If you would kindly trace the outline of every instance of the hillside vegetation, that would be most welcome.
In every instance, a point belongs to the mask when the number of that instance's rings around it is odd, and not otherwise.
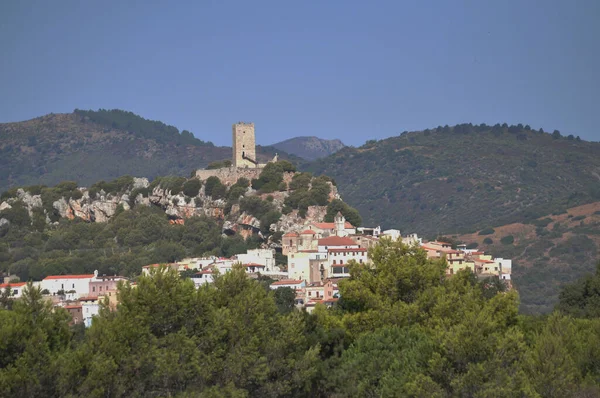
[[[119,110],[88,111],[76,110],[70,114],[51,114],[23,122],[0,124],[0,192],[15,186],[44,184],[53,185],[66,180],[73,180],[82,185],[88,185],[100,180],[113,179],[123,175],[134,175],[152,178],[159,175],[170,175],[189,176],[192,170],[203,168],[213,162],[231,159],[231,147],[216,147],[210,142],[195,138],[191,132],[173,127],[157,121],[148,120],[132,113]],[[281,159],[299,160],[273,148],[257,146],[259,161],[269,161],[278,151]]]
[[[521,309],[528,313],[543,313],[551,311],[558,300],[561,287],[587,274],[592,273],[599,258],[600,238],[600,201],[571,208],[560,214],[549,214],[526,223],[515,223],[482,230],[476,233],[456,236],[454,238],[467,244],[500,257],[513,258],[513,282],[521,295]]]
[[[341,193],[348,202],[359,210],[366,224],[398,227],[404,231],[432,234],[475,231],[483,228],[534,219],[575,206],[600,200],[600,143],[586,142],[572,136],[562,137],[558,131],[549,134],[523,126],[493,126],[464,124],[453,127],[441,127],[421,132],[404,133],[399,136],[379,141],[370,141],[358,148],[347,147],[333,155],[306,165],[308,170],[329,175],[338,183]]]

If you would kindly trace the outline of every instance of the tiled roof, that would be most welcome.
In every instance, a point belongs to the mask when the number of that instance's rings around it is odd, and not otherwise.
[[[328,249],[328,252],[353,252],[351,251],[358,252],[365,252],[369,251],[365,248],[354,248],[346,249],[340,248],[342,249]]]
[[[246,267],[265,267],[265,265],[256,263],[248,263],[243,265]]]
[[[67,305],[62,308],[69,309],[75,309],[82,308],[82,306],[80,305]]]
[[[321,223],[312,223],[312,225],[320,229],[335,229],[335,223],[331,223],[323,222]],[[353,225],[346,221],[344,225],[345,230],[346,229],[350,229],[355,228]]]
[[[180,265],[176,263],[160,264],[156,263],[158,264],[152,264],[141,267],[145,269],[150,268],[156,268],[162,266],[160,265],[164,265],[168,267],[178,266]]]
[[[300,284],[304,281],[301,280],[285,279],[283,280],[277,281],[272,283],[271,285],[277,285],[275,286],[282,285],[291,285]]]
[[[308,229],[301,232],[301,235],[307,234],[314,235],[316,234],[316,232],[312,230]]]
[[[43,280],[51,280],[58,279],[56,280],[65,279],[89,279],[94,278],[95,274],[85,274],[83,275],[58,275],[48,276]]]
[[[318,245],[321,246],[358,246],[352,239],[345,237],[332,236],[332,237],[323,238],[318,240]]]
[[[284,233],[283,237],[298,237],[298,234],[294,232],[289,232],[285,234]]]
[[[10,283],[0,284],[0,289],[4,289],[9,286],[12,287],[20,287],[26,285],[26,282],[17,282],[13,283]]]

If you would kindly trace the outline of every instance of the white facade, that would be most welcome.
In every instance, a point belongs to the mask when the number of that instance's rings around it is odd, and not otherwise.
[[[305,252],[290,253],[288,256],[288,277],[291,279],[302,280],[311,283],[321,280],[320,273],[320,268],[321,264],[325,270],[327,268],[328,252],[307,251]]]
[[[328,249],[328,273],[327,277],[331,278],[344,277],[350,277],[348,263],[353,260],[360,264],[368,264],[367,249],[361,248],[350,248],[348,249]]]
[[[68,296],[74,298],[84,297],[89,295],[89,282],[96,280],[97,274],[96,270],[94,274],[78,275],[65,275],[49,276],[41,281],[41,289],[43,290],[47,289],[51,295],[56,295],[59,291],[63,291]]]
[[[389,238],[393,241],[399,241],[397,240],[401,239],[401,234],[400,230],[394,229],[387,229],[389,230],[385,230],[381,233],[380,237],[385,237]]]
[[[100,305],[98,299],[92,300],[81,301],[83,319],[83,323],[84,323],[86,327],[90,327],[92,322],[92,318],[99,314]]]
[[[283,280],[274,282],[270,285],[270,289],[275,290],[281,288],[287,287],[291,288],[295,290],[299,290],[303,289],[306,285],[306,282],[303,280],[291,280],[287,279],[289,280]]]
[[[265,266],[265,271],[276,271],[276,272],[280,271],[278,267],[276,267],[275,258],[273,249],[256,249],[252,250],[248,250],[246,254],[240,254],[236,255],[238,261],[243,264],[252,263],[261,264]]]
[[[502,279],[507,280],[511,280],[512,264],[512,259],[494,258],[494,260],[493,260],[498,266],[500,273],[499,275],[501,280]]]
[[[213,273],[214,272],[210,270],[206,270],[198,273],[194,275],[191,279],[194,283],[196,288],[198,288],[203,285],[206,284],[210,284],[214,282]]]
[[[16,282],[14,283],[9,283],[1,284],[0,287],[0,294],[4,292],[4,291],[8,286],[10,289],[11,294],[10,297],[13,298],[18,298],[22,297],[23,290],[26,286],[26,282]]]

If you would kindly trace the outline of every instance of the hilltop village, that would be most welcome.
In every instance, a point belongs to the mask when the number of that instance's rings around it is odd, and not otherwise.
[[[237,266],[243,267],[249,277],[270,281],[270,289],[290,288],[294,293],[296,306],[311,311],[319,304],[329,307],[335,305],[339,298],[338,284],[345,278],[350,277],[350,266],[370,266],[371,260],[368,251],[384,239],[423,249],[430,259],[445,259],[447,266],[445,274],[449,277],[461,270],[468,269],[480,278],[496,278],[503,281],[507,287],[511,288],[511,273],[512,263],[510,259],[495,258],[481,251],[466,248],[463,244],[453,247],[450,243],[438,241],[426,242],[415,234],[402,235],[398,229],[383,230],[379,227],[358,227],[351,224],[339,211],[331,222],[324,222],[322,213],[316,218],[305,218],[303,222],[288,224],[282,233],[280,243],[276,245],[268,245],[226,258],[211,256],[199,258],[186,258],[170,264],[153,264],[144,266],[139,272],[143,275],[148,275],[162,268],[170,268],[191,279],[197,287],[214,282],[215,275],[227,273]],[[99,275],[97,271],[93,274],[75,275],[52,275],[34,283],[55,306],[64,308],[71,314],[73,323],[90,326],[93,317],[99,313],[102,303],[107,303],[110,309],[117,309],[119,283],[136,283],[122,276]],[[254,124],[241,122],[233,125],[233,154],[231,165],[215,169],[195,171],[196,178],[202,180],[217,176],[224,184],[232,185],[240,178],[257,179],[268,163],[259,163],[256,158]],[[11,298],[20,298],[27,283],[15,281],[14,277],[8,276],[0,287]],[[236,232],[246,234],[259,233],[250,228]],[[185,219],[175,219],[172,224],[184,223]],[[278,161],[276,155],[272,162]]]

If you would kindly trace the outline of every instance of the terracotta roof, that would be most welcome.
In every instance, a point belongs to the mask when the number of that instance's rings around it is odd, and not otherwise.
[[[286,279],[278,281],[272,283],[271,285],[291,285],[300,284],[304,281],[301,280]]]
[[[349,252],[353,251],[358,252],[365,252],[369,251],[365,248],[355,248],[345,249],[341,248],[343,249],[328,249],[328,252]]]
[[[335,229],[335,223],[331,223],[323,222],[321,223],[312,223],[312,225],[320,229]],[[346,221],[344,225],[345,230],[346,229],[350,229],[355,228],[353,225]]]
[[[27,284],[26,282],[16,282],[14,283],[10,283],[0,284],[0,289],[3,289],[9,286],[12,287],[19,287],[23,286]]]
[[[345,237],[332,236],[332,237],[323,238],[318,240],[318,245],[321,246],[358,246],[352,239]]]
[[[210,270],[203,270],[201,271],[196,273],[195,275],[204,274],[213,274],[214,272],[215,271],[208,269]]]
[[[301,232],[301,235],[308,234],[315,235],[316,233],[315,231],[308,229]]]
[[[440,251],[443,249],[440,247],[433,247],[425,245],[421,245],[421,249],[422,248],[425,250],[431,250]]]
[[[495,262],[491,260],[479,259],[473,259],[473,261],[481,263],[493,263]]]
[[[68,309],[75,309],[82,308],[82,306],[80,305],[66,305],[68,306],[64,306],[63,308]]]
[[[283,237],[298,237],[298,234],[294,232],[289,232],[285,234],[284,233]]]
[[[174,265],[179,266],[179,264],[175,263],[170,263],[166,264],[152,264],[145,266],[141,267],[144,268],[148,268],[153,267],[151,268],[160,267],[162,265],[164,265],[169,267],[176,266]]]
[[[58,275],[48,276],[43,280],[63,279],[88,279],[94,278],[95,274],[86,274],[82,275]]]
[[[265,265],[256,263],[248,263],[243,265],[246,267],[265,267]]]

